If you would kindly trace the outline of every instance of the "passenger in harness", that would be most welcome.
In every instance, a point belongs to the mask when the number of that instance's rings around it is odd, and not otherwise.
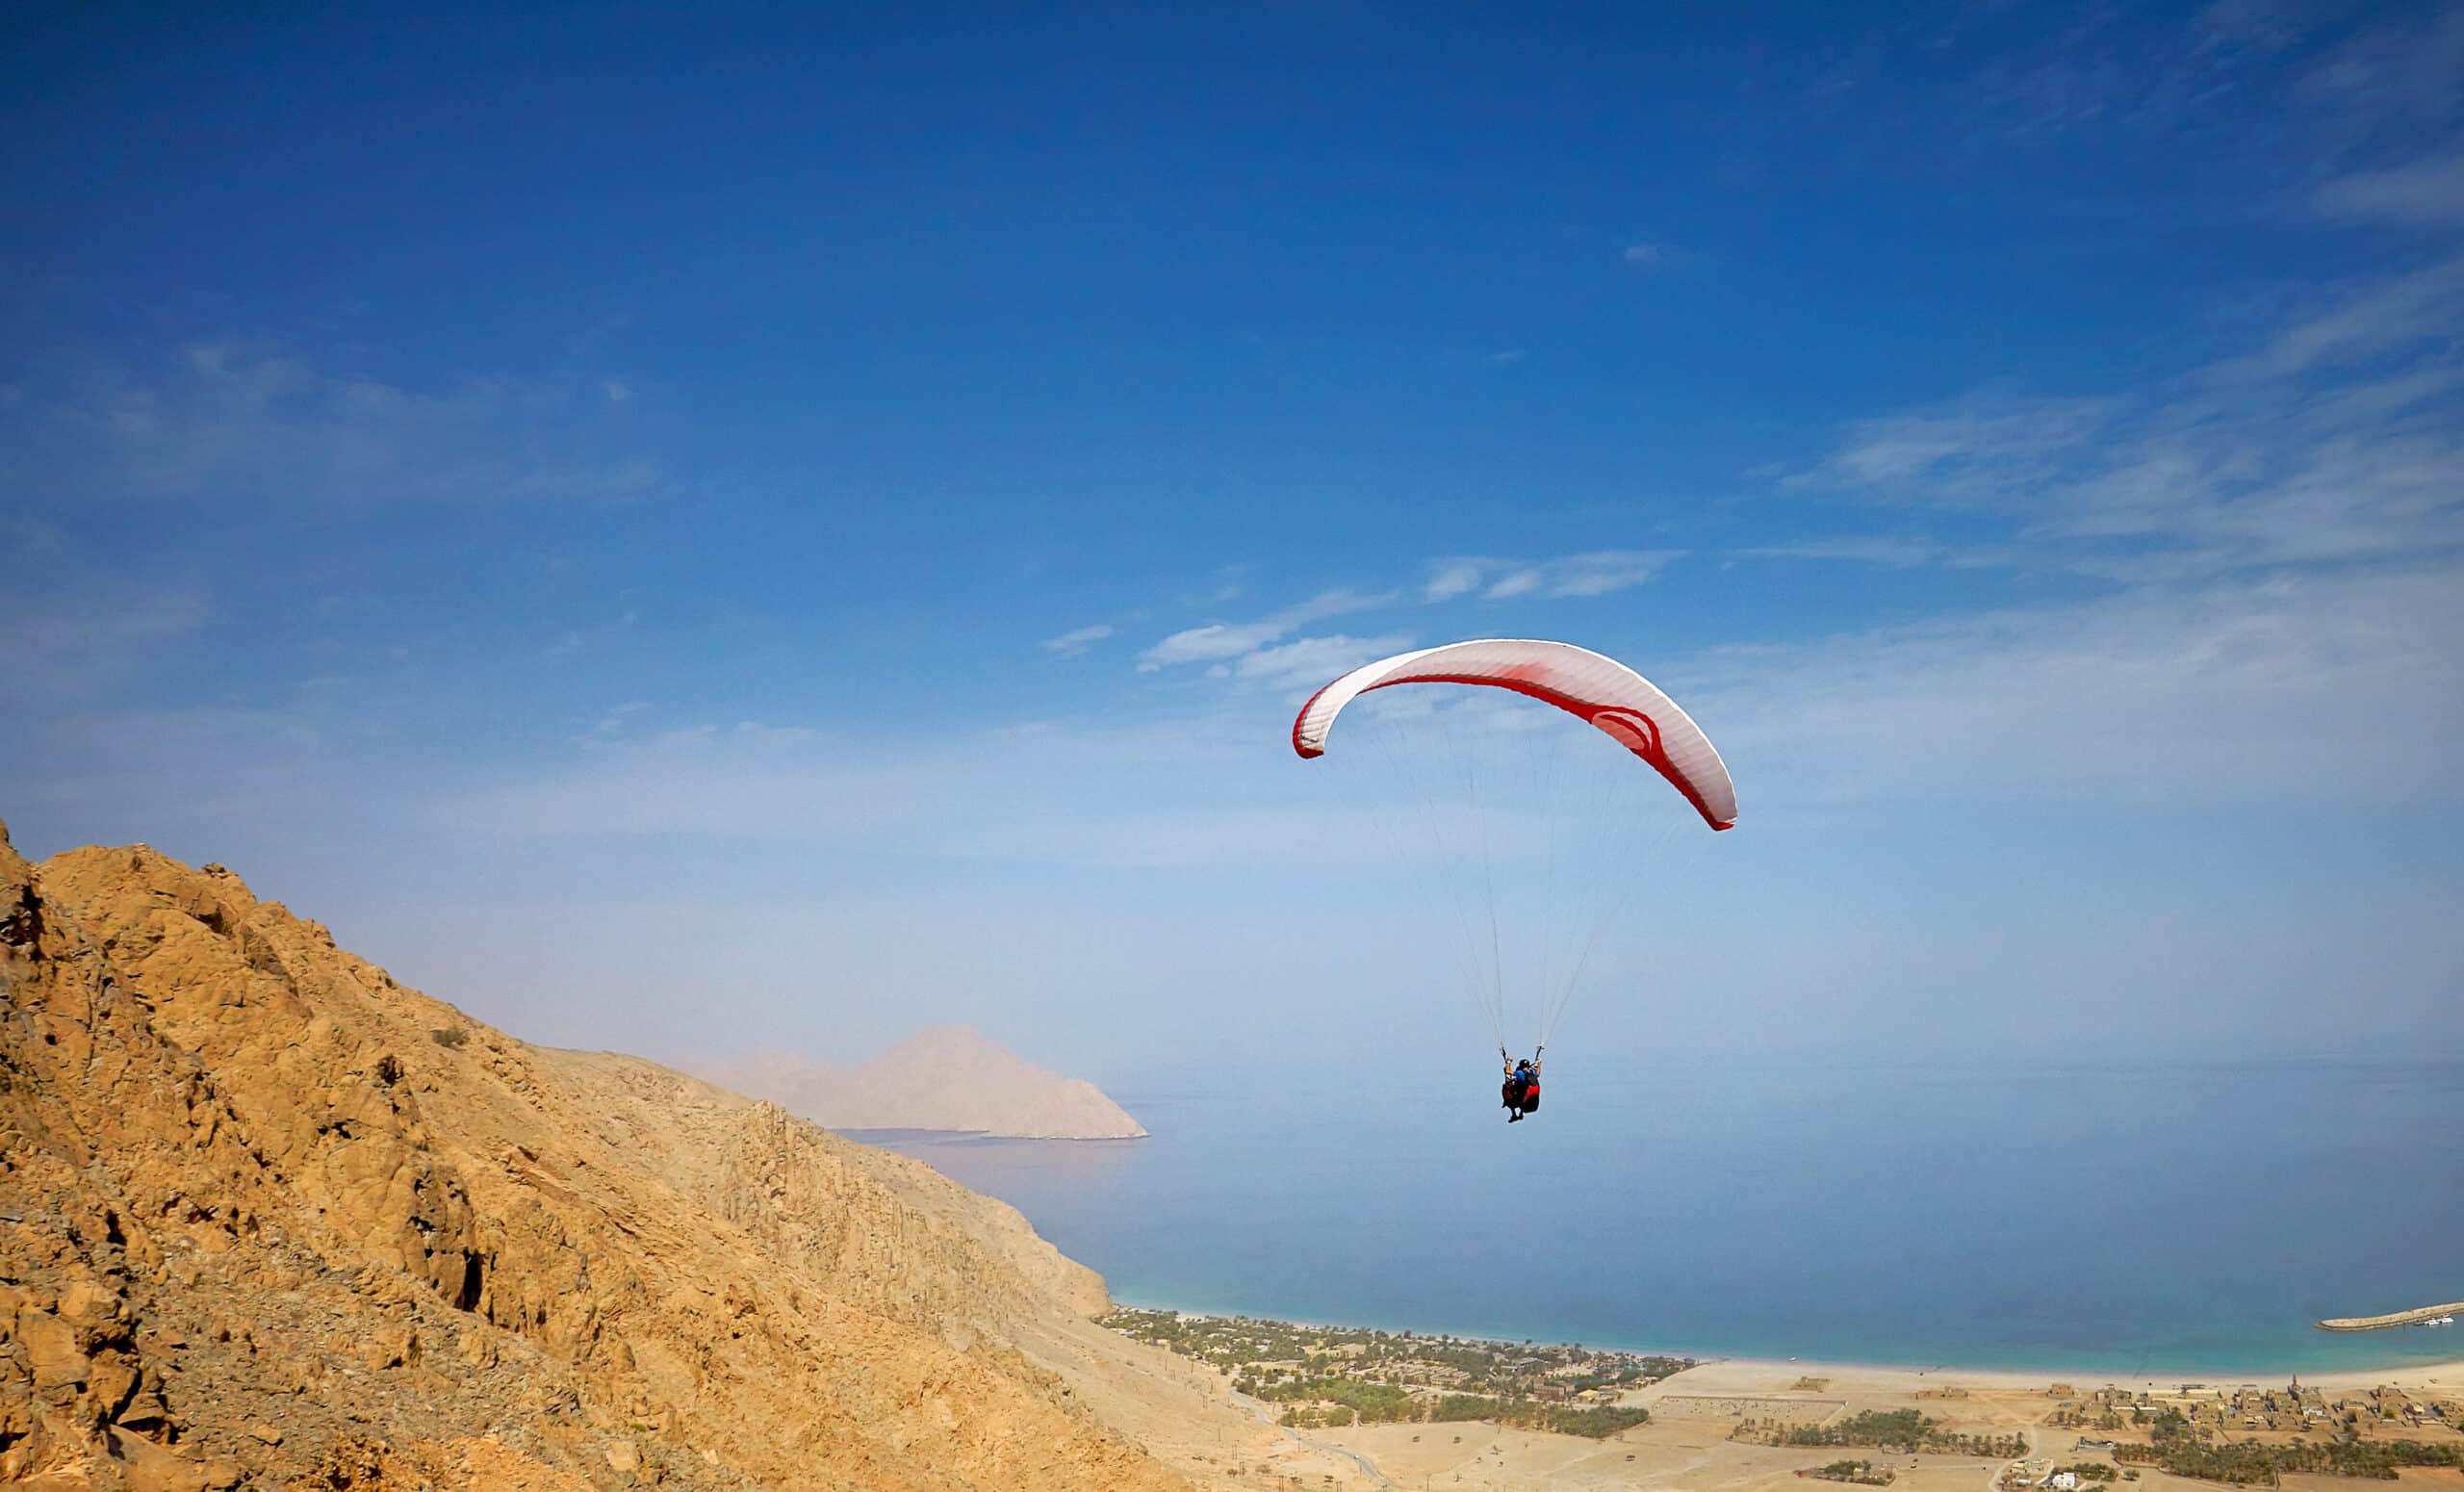
[[[1540,1095],[1541,1059],[1539,1049],[1528,1059],[1512,1059],[1502,1045],[1500,1056],[1507,1061],[1502,1092],[1502,1103],[1509,1112],[1508,1122],[1517,1122],[1537,1110]]]

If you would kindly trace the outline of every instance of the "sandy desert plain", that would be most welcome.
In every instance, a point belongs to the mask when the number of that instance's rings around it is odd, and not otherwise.
[[[1926,1453],[1756,1445],[1729,1438],[1743,1418],[1821,1420],[1871,1410],[1917,1409],[1953,1433],[2027,1435],[2033,1473],[2078,1460],[2111,1460],[2110,1453],[2079,1450],[2081,1439],[2112,1438],[2112,1431],[2048,1428],[2059,1382],[2083,1395],[2107,1387],[2144,1392],[2151,1403],[2177,1402],[2182,1380],[1743,1359],[1705,1362],[1617,1400],[1652,1410],[1651,1422],[1602,1439],[1506,1428],[1484,1423],[1409,1423],[1296,1430],[1273,1427],[1273,1407],[1233,1393],[1229,1375],[1178,1358],[1185,1383],[1231,1398],[1255,1416],[1255,1433],[1226,1437],[1219,1418],[1125,1425],[1151,1452],[1202,1482],[1305,1492],[1419,1489],[1435,1492],[1600,1492],[1644,1488],[1682,1492],[1806,1492],[1840,1484],[1800,1475],[1840,1457],[1864,1458],[1892,1474],[1891,1492],[1996,1492],[2022,1468],[2015,1460]],[[2464,1402],[2464,1360],[2399,1369],[2302,1375],[2300,1382],[2336,1396],[2392,1385],[2422,1401]],[[2212,1492],[2220,1485],[2140,1466],[2137,1481],[2106,1483],[2139,1492]],[[2399,1473],[2398,1492],[2464,1486],[2455,1468],[2414,1468]],[[2289,1492],[2358,1492],[2369,1480],[2291,1473],[2280,1483]],[[2453,1428],[2388,1428],[2375,1433],[2439,1442],[2464,1441]],[[2200,1394],[2249,1383],[2282,1389],[2284,1379],[2208,1378]],[[2247,1437],[2282,1443],[2292,1436],[2257,1432]]]

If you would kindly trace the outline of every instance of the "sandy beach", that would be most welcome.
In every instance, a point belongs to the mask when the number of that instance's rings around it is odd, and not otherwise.
[[[2211,1386],[2247,1383],[2281,1384],[2294,1375],[2289,1371],[2255,1376],[2249,1374],[2154,1375],[2087,1370],[1977,1369],[1949,1366],[1927,1368],[1789,1359],[1725,1358],[1705,1362],[1674,1380],[1767,1387],[1776,1381],[1815,1375],[1879,1392],[1913,1393],[1949,1385],[1976,1388],[2042,1390],[2052,1383],[2069,1383],[2083,1390],[2104,1385],[2170,1390],[2187,1381],[2203,1381]],[[2464,1356],[2440,1362],[2375,1369],[2355,1369],[2298,1373],[2303,1383],[2327,1388],[2360,1388],[2380,1385],[2439,1387],[2450,1393],[2464,1392]]]

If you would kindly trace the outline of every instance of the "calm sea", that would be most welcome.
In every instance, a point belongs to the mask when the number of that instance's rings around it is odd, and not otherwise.
[[[1146,1142],[1069,1144],[869,1134],[1019,1208],[1062,1250],[1100,1271],[1123,1303],[1723,1355],[2135,1374],[2260,1374],[2464,1358],[2464,1325],[2341,1336],[2313,1329],[2319,1316],[2373,1314],[2464,1298],[2464,1077],[2451,1065],[2027,1068],[1950,1072],[1885,1067],[1772,1068],[1588,1077],[1571,1058],[1554,1060],[1542,1114],[1508,1129],[1484,1072],[1447,1093],[1352,1095],[1334,1085],[1299,1108],[1243,1093],[1178,1091],[1117,1094],[1154,1133]]]

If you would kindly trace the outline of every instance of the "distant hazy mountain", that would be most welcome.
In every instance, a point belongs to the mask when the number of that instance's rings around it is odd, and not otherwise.
[[[1057,1075],[1018,1058],[968,1027],[941,1027],[919,1032],[860,1065],[840,1068],[792,1054],[766,1055],[735,1062],[693,1064],[698,1074],[755,1097],[771,1099],[798,1115],[834,1129],[917,1129],[974,1132],[1002,1137],[1059,1139],[1143,1138],[1147,1131],[1090,1081]]]

